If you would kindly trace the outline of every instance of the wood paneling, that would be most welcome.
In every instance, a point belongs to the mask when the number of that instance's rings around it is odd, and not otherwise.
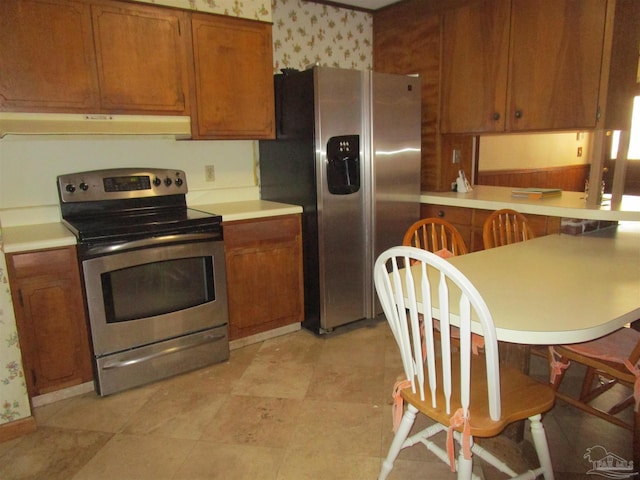
[[[422,0],[414,0],[394,5],[375,13],[373,21],[373,44],[374,70],[385,73],[406,74],[419,74],[421,81],[422,104],[421,145],[422,153],[421,186],[423,190],[441,190],[441,173],[439,136],[437,130],[439,102],[440,40],[440,18],[436,15],[432,15],[429,3]]]
[[[515,187],[524,188],[534,187],[539,188],[560,188],[566,191],[584,191],[585,180],[589,178],[589,164],[568,166],[543,168],[537,169],[520,169],[508,170],[486,171],[478,172],[475,183],[479,185],[485,185]]]

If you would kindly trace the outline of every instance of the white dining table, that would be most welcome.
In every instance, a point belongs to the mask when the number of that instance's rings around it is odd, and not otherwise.
[[[596,339],[640,318],[640,222],[622,222],[618,226],[577,236],[562,234],[549,235],[519,243],[449,258],[452,263],[472,282],[484,299],[492,315],[498,339],[501,343],[501,363],[520,368],[528,364],[528,346],[576,343]],[[634,415],[633,448],[634,464],[640,466],[640,412]],[[481,332],[480,326],[472,323],[472,331]],[[521,431],[514,436],[521,438]]]
[[[550,235],[515,244],[481,251],[448,259],[477,287],[492,314],[498,339],[505,342],[534,345],[577,343],[598,338],[640,318],[640,223],[621,223],[617,228],[609,228],[578,236],[562,234]]]

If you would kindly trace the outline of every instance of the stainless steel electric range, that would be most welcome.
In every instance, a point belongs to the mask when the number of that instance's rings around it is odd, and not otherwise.
[[[228,359],[229,355],[226,278],[221,217],[189,208],[186,204],[187,180],[182,170],[146,168],[126,168],[84,172],[61,175],[57,179],[63,223],[76,235],[93,349],[96,389],[100,395],[106,395]]]

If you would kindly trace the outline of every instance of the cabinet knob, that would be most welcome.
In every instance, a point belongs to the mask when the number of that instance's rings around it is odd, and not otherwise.
[[[520,110],[516,110],[515,113],[515,117],[518,119],[522,118],[522,111]]]
[[[443,210],[439,210],[437,214],[437,215],[439,218],[443,218],[445,216],[445,212]]]
[[[500,113],[496,112],[493,115],[493,120],[496,121],[500,120]]]

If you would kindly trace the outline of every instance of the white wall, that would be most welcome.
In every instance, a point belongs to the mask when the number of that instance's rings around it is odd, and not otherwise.
[[[132,136],[30,136],[8,135],[0,141],[0,210],[57,205],[56,176],[60,174],[107,168],[132,167],[150,167],[185,169],[189,190],[189,202],[193,204],[242,200],[260,198],[256,171],[257,153],[256,141],[176,141],[172,137]],[[215,165],[215,182],[205,182],[205,165]],[[3,226],[11,226],[4,221]]]
[[[480,142],[478,171],[484,171],[541,168],[584,164],[588,162],[590,153],[591,133],[569,133],[533,134],[517,134],[486,136],[481,137]],[[577,148],[582,146],[582,157],[577,157]]]

